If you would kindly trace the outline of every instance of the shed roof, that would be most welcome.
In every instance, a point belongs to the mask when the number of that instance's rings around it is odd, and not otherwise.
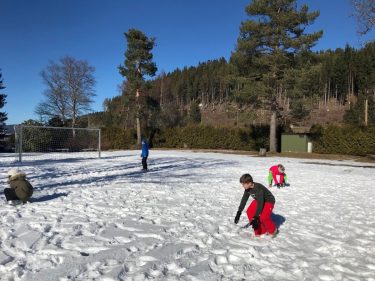
[[[298,126],[290,125],[290,127],[293,133],[298,134],[306,134],[310,133],[311,126]]]

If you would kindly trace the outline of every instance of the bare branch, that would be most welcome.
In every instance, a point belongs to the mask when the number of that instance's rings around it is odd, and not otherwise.
[[[44,92],[45,100],[38,105],[35,111],[37,114],[52,117],[58,116],[64,124],[67,119],[72,119],[72,126],[74,126],[79,115],[91,110],[90,106],[93,101],[93,99],[96,95],[94,89],[96,82],[93,74],[95,69],[89,65],[86,61],[77,60],[68,56],[61,59],[59,63],[50,62],[46,69],[41,72],[41,76],[47,88]]]
[[[375,23],[375,0],[351,0],[353,6],[355,10],[354,16],[356,17],[358,24],[358,32],[361,36],[366,34],[374,27]]]

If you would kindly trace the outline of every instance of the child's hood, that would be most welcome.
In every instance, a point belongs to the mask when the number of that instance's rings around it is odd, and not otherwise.
[[[8,172],[8,182],[15,180],[24,179],[25,179],[26,175],[25,173],[14,169],[13,169]]]

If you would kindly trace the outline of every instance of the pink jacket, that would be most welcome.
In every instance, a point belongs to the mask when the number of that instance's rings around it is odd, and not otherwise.
[[[273,179],[275,184],[279,184],[279,183],[276,176],[279,175],[280,182],[283,183],[284,181],[284,173],[280,173],[278,169],[278,165],[273,165],[275,166],[272,166],[269,170],[272,174]]]

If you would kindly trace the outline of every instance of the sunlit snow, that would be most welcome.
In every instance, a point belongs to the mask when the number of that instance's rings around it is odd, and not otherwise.
[[[375,280],[375,165],[346,161],[338,161],[248,156],[224,154],[150,150],[148,173],[141,172],[140,151],[102,152],[102,158],[89,158],[82,154],[64,154],[57,159],[50,156],[26,157],[21,165],[16,164],[14,155],[0,153],[0,183],[6,188],[6,172],[15,166],[24,171],[35,188],[32,203],[16,206],[7,205],[2,192],[0,206],[0,280],[66,280],[235,280]],[[291,186],[282,189],[270,188],[276,199],[273,217],[280,231],[276,238],[252,236],[252,231],[239,229],[248,222],[244,212],[237,226],[233,222],[243,191],[238,178],[244,173],[250,173],[256,182],[265,184],[269,166],[280,163],[284,164]]]

